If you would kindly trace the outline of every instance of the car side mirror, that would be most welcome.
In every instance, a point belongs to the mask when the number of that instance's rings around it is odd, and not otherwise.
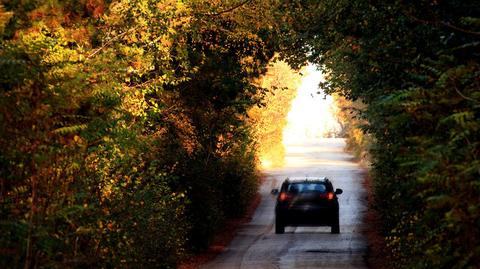
[[[277,195],[279,192],[280,191],[276,188],[275,188],[271,190],[271,194],[273,195]]]
[[[343,192],[343,190],[341,189],[336,189],[335,192],[336,195],[342,194]]]

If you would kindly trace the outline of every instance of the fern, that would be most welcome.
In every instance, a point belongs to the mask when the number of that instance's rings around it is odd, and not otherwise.
[[[52,131],[53,133],[58,134],[64,135],[71,134],[79,133],[81,131],[87,129],[87,124],[77,124],[79,125],[75,125],[58,128]]]

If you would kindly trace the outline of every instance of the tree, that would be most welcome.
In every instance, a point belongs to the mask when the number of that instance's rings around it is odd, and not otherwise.
[[[273,23],[275,14],[269,8],[276,5],[275,1],[173,1],[129,0],[42,1],[26,0],[22,1],[1,1],[0,16],[0,69],[0,134],[1,254],[0,267],[154,267],[173,268],[186,252],[206,247],[224,219],[241,213],[256,190],[255,154],[246,115],[249,108],[259,102],[257,95],[262,89],[252,82],[263,73],[278,44]]]
[[[249,111],[249,115],[255,134],[258,154],[262,165],[267,166],[279,166],[283,164],[285,154],[285,150],[283,144],[283,130],[287,123],[287,115],[290,110],[291,104],[296,95],[296,91],[300,83],[301,75],[289,67],[287,63],[279,61],[271,64],[267,72],[258,83],[264,88],[270,90],[266,93],[263,93],[262,102],[261,106],[254,107]]]
[[[479,20],[480,9],[474,1],[396,1],[389,3],[370,1],[287,1],[284,6],[296,5],[287,28],[290,34],[284,54],[289,61],[298,65],[308,61],[316,63],[329,72],[330,78],[326,86],[330,93],[339,93],[352,101],[360,100],[367,106],[361,115],[368,123],[365,129],[372,137],[374,141],[370,151],[377,203],[384,225],[382,230],[390,254],[388,268],[475,268],[479,262],[480,254],[474,238],[479,238],[478,231],[475,226],[479,218],[479,212],[473,204],[478,204],[479,190],[476,183],[478,176],[478,141],[479,64],[476,58],[478,54]]]

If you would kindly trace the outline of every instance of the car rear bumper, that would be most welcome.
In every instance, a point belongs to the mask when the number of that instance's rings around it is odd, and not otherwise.
[[[276,213],[276,218],[282,223],[287,226],[287,225],[318,226],[326,225],[327,226],[333,225],[337,221],[338,217],[338,208],[325,207],[298,206],[300,207],[282,208],[277,208]]]

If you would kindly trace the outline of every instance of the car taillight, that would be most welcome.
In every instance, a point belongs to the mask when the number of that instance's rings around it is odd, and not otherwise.
[[[329,193],[324,193],[320,195],[321,198],[329,200],[333,200],[335,196],[336,195],[332,192],[327,192]]]
[[[291,199],[291,195],[286,194],[288,193],[282,192],[279,195],[279,201],[286,201]]]

